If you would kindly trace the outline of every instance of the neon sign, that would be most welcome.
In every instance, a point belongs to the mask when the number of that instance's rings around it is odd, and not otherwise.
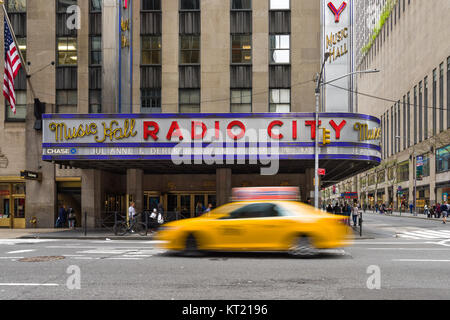
[[[328,6],[335,16],[335,22],[338,23],[340,22],[340,16],[347,6],[347,3],[344,1],[339,8],[340,9],[336,9],[332,2],[330,2],[329,1]]]

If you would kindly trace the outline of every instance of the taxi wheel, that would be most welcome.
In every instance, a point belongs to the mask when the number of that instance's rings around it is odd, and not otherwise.
[[[201,256],[201,253],[198,247],[198,242],[196,238],[193,234],[191,234],[187,236],[185,244],[185,248],[183,252],[184,256],[192,257],[196,257]]]
[[[313,256],[317,254],[317,251],[313,246],[309,237],[305,236],[299,236],[301,237],[297,237],[294,241],[293,244],[289,250],[289,254],[293,257],[302,258],[308,258]]]

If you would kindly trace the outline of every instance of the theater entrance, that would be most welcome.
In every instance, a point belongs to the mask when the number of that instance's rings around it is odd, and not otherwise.
[[[216,192],[202,192],[184,192],[170,193],[166,195],[167,199],[166,204],[166,212],[169,214],[175,215],[175,220],[181,219],[192,218],[197,217],[202,215],[207,208],[210,203],[214,209],[217,203],[216,198]]]

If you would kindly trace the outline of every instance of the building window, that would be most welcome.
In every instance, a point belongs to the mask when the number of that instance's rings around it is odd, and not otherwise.
[[[102,0],[91,0],[90,3],[90,9],[91,13],[94,12],[101,12],[102,10]]]
[[[56,95],[57,113],[64,113],[68,114],[77,113],[77,90],[57,90]]]
[[[436,153],[436,169],[437,173],[439,173],[446,172],[450,170],[450,145],[449,145],[445,147],[437,150]]]
[[[200,111],[200,89],[180,89],[179,92],[180,113],[199,113]]]
[[[420,82],[419,83],[419,109],[418,113],[419,129],[419,142],[422,142],[423,138],[423,85],[422,81]]]
[[[181,35],[180,38],[180,64],[200,64],[200,36],[196,35]]]
[[[380,184],[385,182],[385,170],[381,170],[383,171],[379,171],[377,174],[377,184]]]
[[[290,64],[290,35],[270,35],[270,64]]]
[[[15,90],[16,98],[16,114],[14,114],[12,110],[8,101],[6,101],[6,121],[11,122],[19,121],[23,121],[26,119],[27,107],[27,91],[25,90]]]
[[[161,11],[161,0],[142,0],[141,7],[143,12],[144,11]]]
[[[232,10],[251,10],[252,6],[251,0],[232,0],[232,7],[231,5]]]
[[[429,129],[428,122],[428,113],[429,109],[428,96],[428,77],[425,77],[424,82],[424,136],[425,134],[424,139],[427,140],[429,136],[428,127]]]
[[[415,86],[414,89],[414,145],[418,144],[417,143],[417,86]]]
[[[161,36],[142,36],[142,65],[161,65],[161,50],[162,46],[161,41]]]
[[[96,114],[98,114],[102,112],[102,102],[101,104],[102,99],[101,94],[102,96],[102,91],[100,90],[90,90],[89,93],[89,113]]]
[[[252,35],[232,35],[232,64],[252,64]]]
[[[270,10],[289,10],[290,8],[290,0],[270,0]]]
[[[102,40],[101,36],[91,36],[90,39],[90,65],[101,65],[102,63]]]
[[[6,9],[8,13],[19,12],[26,12],[26,0],[7,0]]]
[[[269,96],[270,94],[269,100],[270,98],[270,112],[275,113],[289,113],[291,108],[290,102],[291,103],[290,89],[272,89],[271,88]]]
[[[432,99],[433,103],[433,136],[436,135],[437,129],[437,71],[435,68],[433,71],[433,95]]]
[[[439,124],[439,130],[441,133],[444,129],[444,64],[442,63],[440,64],[439,73],[439,79],[440,83],[439,94],[440,103],[439,108],[440,106],[439,119],[440,119]]]
[[[397,180],[398,183],[402,182],[409,181],[409,161],[404,161],[406,162],[403,162],[398,165],[397,174],[398,179]]]
[[[450,57],[448,57],[447,62],[447,128],[450,129]]]
[[[141,89],[141,113],[160,113],[162,112],[161,103],[161,89]]]
[[[183,10],[200,10],[200,0],[180,0],[180,9]]]
[[[247,89],[237,90],[232,89],[234,90],[231,90],[231,112],[234,113],[251,113],[252,111],[252,91]]]
[[[61,66],[73,65],[77,65],[77,38],[67,37],[61,37],[57,39],[57,47],[58,65]]]

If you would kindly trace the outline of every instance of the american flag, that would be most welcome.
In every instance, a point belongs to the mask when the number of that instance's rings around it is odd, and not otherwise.
[[[18,73],[21,66],[21,61],[18,50],[13,39],[12,33],[5,17],[4,20],[4,34],[5,56],[5,63],[4,82],[3,93],[5,97],[9,102],[12,110],[15,115],[16,112],[16,99],[14,85],[14,80]]]

